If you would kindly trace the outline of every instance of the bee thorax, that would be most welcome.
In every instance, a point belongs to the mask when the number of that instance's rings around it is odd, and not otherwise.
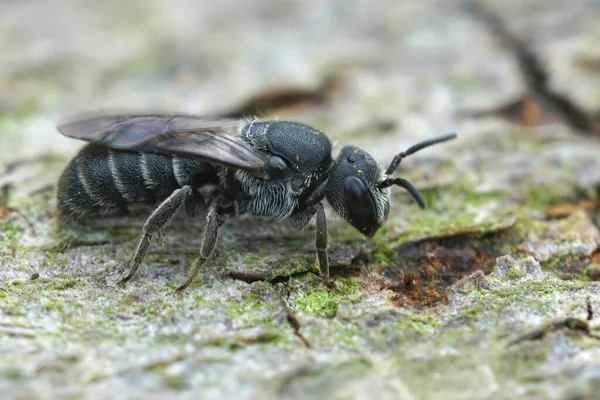
[[[269,217],[279,219],[283,219],[288,217],[294,212],[298,205],[298,198],[289,181],[269,180],[262,180],[254,177],[242,171],[235,172],[235,180],[239,185],[241,190],[236,203],[236,212],[239,214],[248,213],[257,216]]]

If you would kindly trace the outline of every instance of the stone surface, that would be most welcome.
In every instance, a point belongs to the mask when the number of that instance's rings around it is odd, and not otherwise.
[[[297,0],[96,2],[31,0],[2,2],[0,6],[0,222],[0,398],[191,398],[221,399],[330,398],[435,399],[594,398],[597,392],[600,352],[597,339],[571,328],[549,331],[532,340],[517,340],[561,318],[587,319],[588,301],[594,311],[600,306],[598,186],[600,182],[600,141],[578,135],[558,124],[525,129],[494,118],[475,120],[457,118],[459,109],[500,105],[524,90],[512,60],[465,11],[465,1],[332,1]],[[314,224],[299,232],[287,224],[242,217],[223,226],[214,257],[180,299],[172,294],[200,247],[202,223],[178,216],[165,231],[164,244],[154,243],[138,277],[123,290],[115,284],[124,275],[150,208],[139,207],[126,217],[112,212],[68,226],[54,219],[56,180],[81,143],[59,136],[55,123],[76,112],[110,108],[164,110],[196,113],[246,115],[259,106],[262,116],[295,119],[321,128],[341,146],[352,143],[370,151],[383,165],[414,142],[450,131],[459,132],[459,140],[426,150],[404,161],[397,171],[421,189],[429,208],[421,211],[403,191],[394,189],[389,223],[369,241],[329,213],[333,287],[324,286],[314,265]],[[592,55],[597,54],[600,10],[595,0],[560,1],[498,2],[485,2],[505,18],[515,32],[528,38],[548,65],[554,85],[591,110],[600,109],[600,92]],[[588,322],[595,332],[596,318]]]

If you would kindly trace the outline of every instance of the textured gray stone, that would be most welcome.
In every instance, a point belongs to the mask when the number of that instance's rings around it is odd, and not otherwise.
[[[559,125],[531,128],[516,127],[498,119],[464,120],[455,117],[460,109],[499,105],[524,90],[512,60],[464,11],[463,1],[332,1],[282,0],[198,2],[190,0],[102,3],[33,0],[26,2],[4,1],[0,10],[0,86],[0,165],[11,167],[0,179],[0,398],[141,398],[221,399],[334,398],[446,399],[593,398],[598,385],[598,341],[569,328],[550,332],[535,340],[514,341],[562,317],[586,319],[588,298],[595,311],[600,301],[600,286],[584,277],[584,267],[598,263],[598,211],[576,208],[582,198],[595,205],[600,174],[600,141],[579,136]],[[173,283],[180,282],[200,247],[202,223],[178,216],[165,231],[164,245],[154,244],[137,278],[124,289],[117,288],[150,209],[140,207],[127,217],[109,213],[67,228],[54,219],[56,178],[81,144],[56,134],[55,123],[74,112],[104,108],[163,109],[207,115],[239,109],[249,100],[285,92],[322,94],[315,99],[266,111],[266,117],[290,118],[320,127],[339,144],[361,145],[384,163],[414,142],[452,130],[460,133],[459,139],[408,158],[397,171],[422,190],[429,207],[421,211],[403,191],[394,189],[389,224],[372,240],[366,240],[338,219],[329,219],[334,288],[324,287],[314,266],[314,226],[297,232],[287,224],[240,217],[223,227],[215,255],[182,298],[172,297]],[[598,54],[598,9],[592,0],[531,2],[489,1],[517,32],[531,40],[553,72],[553,84],[591,109],[598,109],[597,77],[574,66],[581,55]],[[549,219],[548,207],[565,204],[568,215]],[[257,279],[249,284],[240,278],[244,273]]]

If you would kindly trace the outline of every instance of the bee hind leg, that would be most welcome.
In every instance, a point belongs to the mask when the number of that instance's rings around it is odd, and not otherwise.
[[[152,237],[156,233],[165,227],[184,203],[184,202],[192,193],[192,188],[187,185],[175,191],[154,210],[144,225],[144,234],[139,243],[132,261],[129,273],[125,278],[118,282],[118,286],[122,287],[134,276],[148,252]]]
[[[177,288],[174,295],[180,295],[182,291],[186,289],[193,281],[202,266],[211,255],[215,247],[218,235],[218,227],[227,221],[227,216],[221,215],[214,211],[212,211],[208,214],[202,241],[201,253],[199,258],[195,260],[194,264],[188,275],[186,281]]]

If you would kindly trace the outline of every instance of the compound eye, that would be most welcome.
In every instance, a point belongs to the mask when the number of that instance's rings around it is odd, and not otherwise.
[[[364,182],[356,176],[349,176],[344,181],[344,194],[348,211],[349,221],[353,226],[366,236],[372,236],[378,230],[379,226],[377,221],[376,208],[374,202],[370,193]]]

